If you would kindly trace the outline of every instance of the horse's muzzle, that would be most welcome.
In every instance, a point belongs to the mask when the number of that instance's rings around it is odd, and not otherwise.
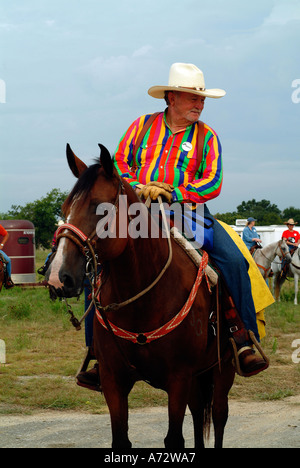
[[[66,298],[76,297],[80,296],[83,290],[84,284],[84,275],[80,277],[76,277],[70,274],[62,269],[58,272],[54,271],[51,271],[51,266],[46,275],[46,279],[48,283],[50,291],[50,297],[53,299],[65,297]]]

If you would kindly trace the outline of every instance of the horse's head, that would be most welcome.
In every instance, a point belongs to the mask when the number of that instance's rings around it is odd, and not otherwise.
[[[120,194],[124,189],[124,185],[115,168],[108,150],[100,144],[101,151],[100,158],[94,165],[88,167],[74,154],[69,145],[67,145],[67,158],[71,170],[78,180],[62,208],[67,221],[57,232],[57,250],[46,276],[51,289],[57,296],[72,297],[80,295],[83,289],[86,274],[87,264],[91,263],[95,271],[97,264],[118,256],[126,246],[127,238],[114,238],[101,236],[108,224],[112,225],[115,219],[114,229],[118,229],[118,217],[111,218],[119,207]],[[98,239],[98,235],[103,238]]]
[[[291,262],[292,259],[291,256],[289,248],[285,240],[286,239],[283,239],[279,241],[278,246],[276,250],[276,254],[280,257],[278,258],[285,258],[287,262]]]

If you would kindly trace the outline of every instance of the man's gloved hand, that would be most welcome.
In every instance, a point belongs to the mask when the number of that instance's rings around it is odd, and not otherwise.
[[[155,200],[160,196],[164,197],[168,202],[168,203],[172,203],[173,200],[172,195],[172,190],[173,192],[174,188],[172,185],[161,182],[152,181],[143,187],[139,193],[140,197],[145,199],[146,201],[150,195],[151,200]]]

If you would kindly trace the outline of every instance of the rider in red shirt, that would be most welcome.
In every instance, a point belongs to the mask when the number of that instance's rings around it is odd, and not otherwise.
[[[299,224],[292,219],[288,219],[290,220],[286,223],[288,230],[284,231],[282,237],[284,239],[285,239],[290,249],[290,250],[294,250],[294,248],[299,246],[300,242],[300,236],[299,232],[294,230],[294,228],[295,224]]]
[[[293,219],[289,219],[285,224],[287,225],[288,229],[289,230],[284,231],[282,235],[282,240],[283,238],[286,242],[289,248],[291,255],[292,255],[300,244],[300,236],[299,232],[294,230],[295,222]],[[289,262],[286,261],[286,258],[283,258],[282,262],[281,271],[281,275],[280,275],[282,279],[285,279],[287,275],[289,266]]]

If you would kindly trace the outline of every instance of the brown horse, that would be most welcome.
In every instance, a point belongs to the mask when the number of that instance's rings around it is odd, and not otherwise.
[[[101,145],[100,161],[88,168],[71,150],[68,144],[67,155],[70,168],[78,180],[63,207],[68,223],[61,232],[56,255],[48,272],[49,283],[58,296],[69,297],[77,296],[82,292],[87,260],[86,253],[96,252],[98,261],[102,266],[102,281],[100,314],[106,327],[101,324],[96,315],[94,321],[94,349],[99,364],[102,387],[110,411],[113,441],[112,448],[131,448],[128,436],[128,396],[136,381],[143,380],[168,393],[169,429],[164,443],[167,449],[185,448],[182,430],[186,407],[190,408],[193,417],[196,448],[204,447],[204,434],[209,426],[212,412],[215,431],[215,447],[221,447],[228,414],[228,393],[233,383],[235,372],[230,359],[223,359],[228,352],[228,336],[220,313],[218,328],[221,359],[219,363],[217,340],[209,321],[210,312],[216,309],[216,295],[210,291],[205,280],[201,282],[194,302],[189,313],[183,321],[169,333],[151,341],[147,332],[158,329],[173,319],[187,302],[197,275],[197,268],[177,243],[164,237],[141,236],[134,238],[128,234],[120,236],[120,229],[124,234],[124,224],[137,221],[136,213],[127,215],[122,222],[116,217],[116,236],[96,236],[95,228],[101,217],[96,212],[99,204],[110,203],[116,212],[120,211],[120,195],[127,195],[128,210],[140,200],[131,186],[121,179],[113,165],[109,152]],[[136,333],[132,341],[116,336],[111,330],[115,328]],[[142,211],[143,222],[149,221],[151,216],[148,210]],[[171,246],[173,259],[169,265]],[[106,226],[113,223],[107,218]]]

